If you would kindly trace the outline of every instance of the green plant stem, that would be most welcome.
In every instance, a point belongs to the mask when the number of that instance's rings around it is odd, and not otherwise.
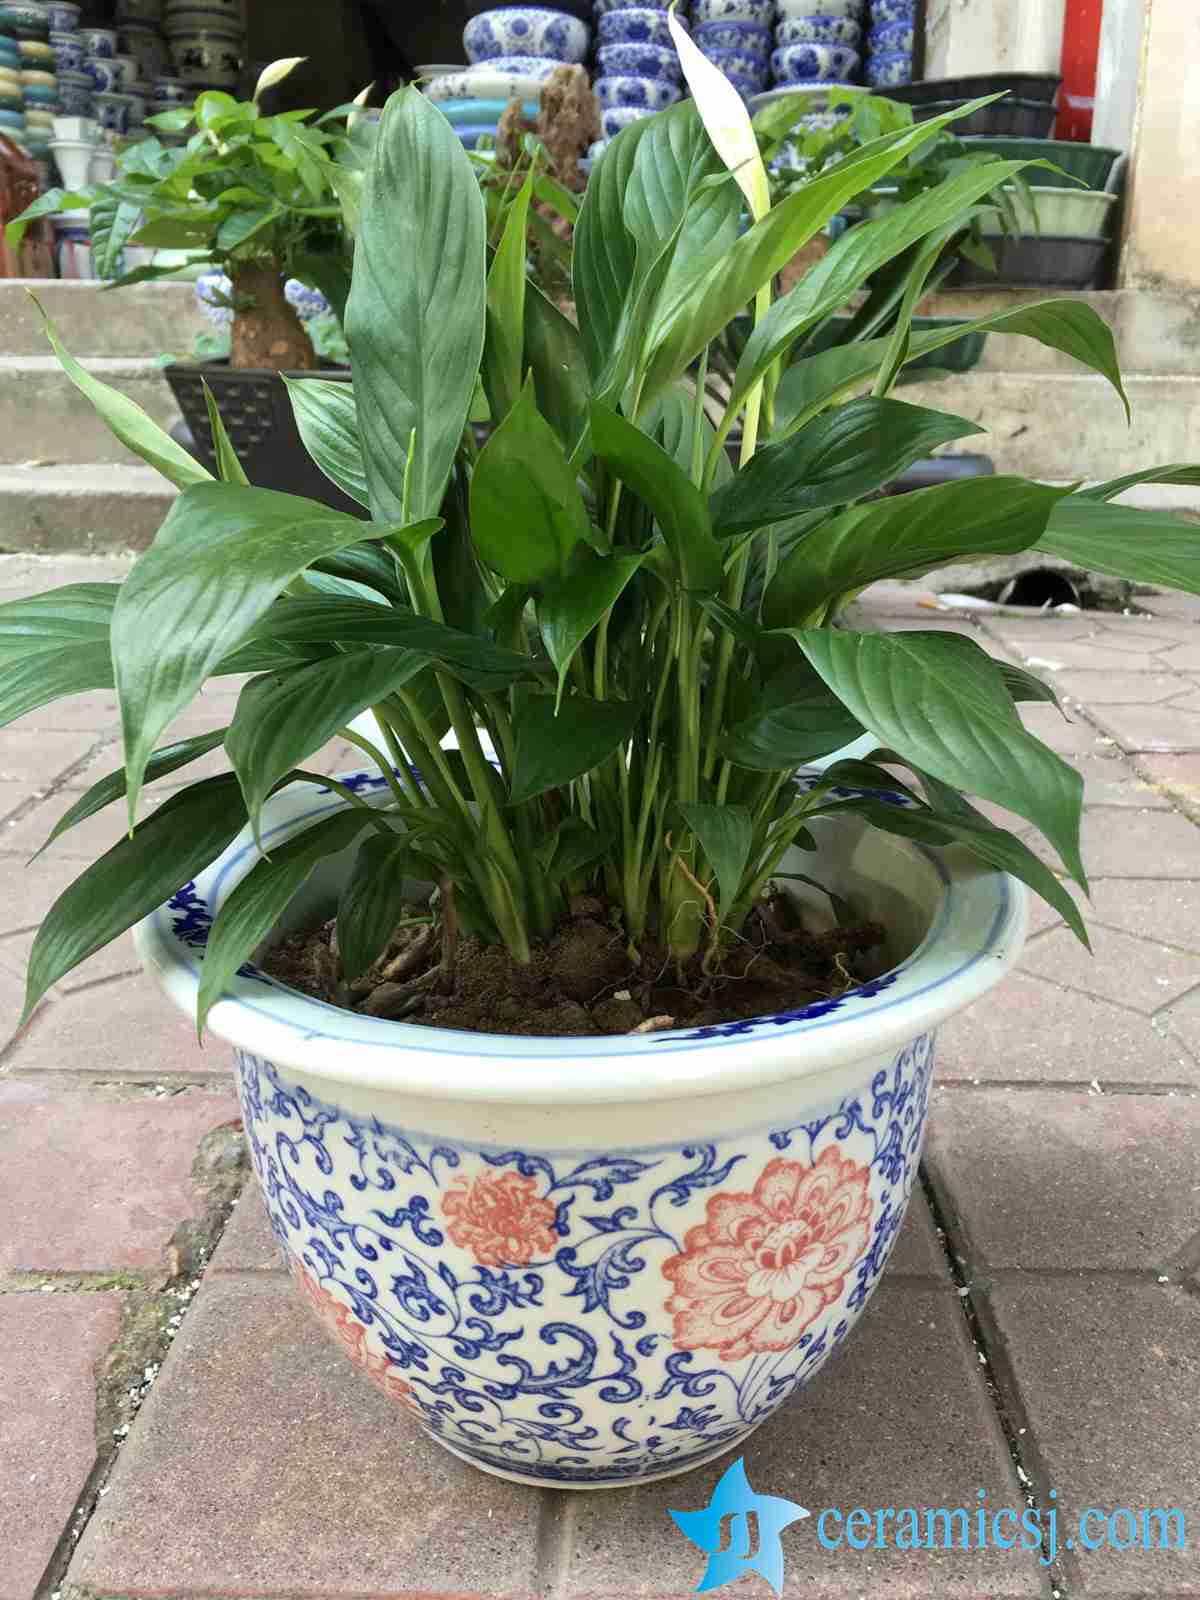
[[[415,785],[413,793],[407,792],[388,758],[370,741],[364,737],[355,733],[348,726],[339,730],[339,736],[365,753],[381,770],[395,799],[402,804],[421,804],[420,799],[416,797]]]

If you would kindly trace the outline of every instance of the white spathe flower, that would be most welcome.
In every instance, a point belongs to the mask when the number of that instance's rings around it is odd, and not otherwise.
[[[265,91],[286,78],[296,67],[307,59],[306,57],[280,58],[266,67],[259,76],[252,99],[257,102]]]
[[[745,195],[754,221],[760,220],[771,209],[768,178],[748,109],[741,96],[728,79],[698,48],[677,19],[673,3],[668,14],[668,24],[680,61],[684,76],[712,144]]]

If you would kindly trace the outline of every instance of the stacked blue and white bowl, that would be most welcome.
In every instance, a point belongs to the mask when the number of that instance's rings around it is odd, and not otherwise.
[[[605,142],[630,123],[664,109],[678,101],[684,93],[682,70],[667,22],[669,0],[643,0],[637,5],[625,0],[595,0],[594,9],[598,47],[596,57],[597,75],[592,86],[600,103],[604,139],[588,156],[597,155]],[[676,9],[681,21],[686,21],[686,7],[682,4]]]
[[[862,19],[864,0],[778,0],[779,18],[775,33],[775,48],[771,56],[771,69],[776,87],[794,89],[815,85],[845,84],[855,81],[861,63]]]
[[[744,97],[749,98],[765,90],[770,80],[773,31],[776,14],[776,0],[694,0],[693,36],[702,53],[717,65]]]
[[[915,0],[871,0],[870,28],[866,40],[865,76],[868,85],[881,91],[911,82],[913,75],[915,16]]]
[[[501,115],[512,98],[521,98],[527,117],[537,115],[542,85],[555,69],[565,64],[580,64],[587,59],[591,32],[583,21],[556,8],[518,5],[488,10],[472,18],[464,28],[463,43],[469,64],[466,68],[422,73],[426,95],[440,105],[466,148],[475,149],[483,140],[495,138]]]

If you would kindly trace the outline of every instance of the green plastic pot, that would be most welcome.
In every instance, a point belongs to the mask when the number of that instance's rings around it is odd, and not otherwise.
[[[1013,186],[1011,195],[1022,232],[1027,235],[1047,235],[1068,238],[1101,238],[1107,234],[1110,211],[1118,199],[1116,194],[1060,187],[1039,186],[1030,186],[1029,196],[1032,201],[1032,213],[1028,198]],[[991,237],[1006,232],[998,215],[983,218],[980,231]]]
[[[1069,141],[998,136],[965,138],[961,142],[975,153],[990,153],[1004,160],[1047,160],[1062,169],[1062,174],[1039,169],[1025,173],[1027,181],[1043,188],[1076,188],[1075,180],[1083,181],[1090,190],[1102,191],[1106,188],[1114,165],[1122,152],[1116,149]]]

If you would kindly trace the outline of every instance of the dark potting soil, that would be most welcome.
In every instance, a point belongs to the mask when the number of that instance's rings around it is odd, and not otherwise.
[[[503,947],[460,937],[447,963],[441,930],[426,921],[399,926],[383,956],[360,979],[348,984],[341,973],[333,920],[285,938],[261,963],[276,980],[314,997],[366,1014],[444,1028],[513,1035],[613,1035],[713,1025],[782,1011],[841,994],[879,973],[878,951],[886,934],[878,923],[862,921],[819,932],[805,928],[800,910],[781,894],[762,901],[714,973],[706,974],[699,956],[680,973],[664,951],[644,944],[635,964],[623,935],[598,899],[580,900],[552,938],[535,948],[530,966],[518,966]],[[427,909],[415,906],[406,915],[428,919]]]

